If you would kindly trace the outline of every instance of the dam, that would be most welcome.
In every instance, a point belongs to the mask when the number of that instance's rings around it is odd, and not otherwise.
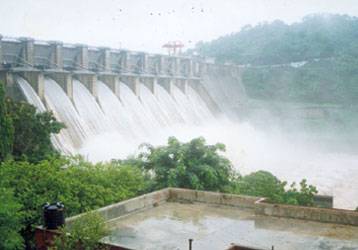
[[[107,145],[113,138],[124,143],[129,150],[119,156],[123,157],[136,147],[127,145],[130,141],[136,146],[141,142],[149,140],[155,130],[155,138],[161,133],[170,135],[173,127],[198,125],[220,114],[228,105],[226,89],[212,84],[210,73],[219,70],[229,73],[233,87],[230,94],[234,96],[245,96],[243,86],[239,79],[243,69],[233,65],[215,65],[204,58],[196,56],[188,57],[169,56],[98,47],[92,47],[81,44],[66,44],[56,41],[38,41],[31,38],[8,38],[0,36],[0,79],[5,85],[7,95],[13,98],[26,100],[37,107],[39,111],[51,110],[59,121],[65,123],[66,127],[59,135],[54,135],[52,141],[55,148],[66,154],[84,153],[94,160],[111,160],[106,157],[94,158],[91,147],[101,136]],[[110,148],[104,151],[114,150]]]

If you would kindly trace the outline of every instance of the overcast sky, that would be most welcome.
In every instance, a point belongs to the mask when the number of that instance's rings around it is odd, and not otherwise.
[[[358,0],[175,0],[39,0],[0,0],[1,5],[0,14],[0,35],[16,37],[22,36],[31,37],[40,40],[57,40],[69,43],[81,43],[96,46],[105,46],[113,48],[120,48],[157,53],[167,53],[161,46],[169,41],[177,40],[183,42],[186,48],[192,47],[199,41],[209,41],[223,35],[238,31],[245,24],[255,25],[260,22],[280,19],[288,23],[300,21],[303,16],[313,13],[340,13],[358,17]]]

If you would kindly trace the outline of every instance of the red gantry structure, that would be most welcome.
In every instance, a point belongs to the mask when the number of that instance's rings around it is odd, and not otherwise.
[[[184,46],[184,44],[179,41],[171,41],[167,43],[162,46],[162,47],[167,48],[168,48],[168,54],[171,55],[177,55],[177,49],[179,49],[178,51],[178,55],[181,55],[182,53],[182,49]]]

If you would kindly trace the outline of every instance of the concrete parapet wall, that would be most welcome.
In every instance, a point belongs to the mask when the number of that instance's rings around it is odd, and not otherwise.
[[[176,199],[195,202],[206,203],[220,205],[233,206],[238,207],[255,208],[255,202],[261,199],[260,197],[247,196],[243,195],[238,195],[221,193],[205,191],[192,190],[188,189],[174,188],[170,188],[170,199]]]
[[[144,195],[124,201],[108,206],[96,210],[104,219],[108,221],[128,214],[134,212],[155,206],[159,205],[160,203],[165,202],[169,199],[170,195],[170,189],[164,189]],[[82,215],[76,215],[78,216],[71,217],[66,219],[66,225],[71,227],[72,223]]]
[[[255,203],[255,212],[256,214],[272,216],[289,218],[307,220],[320,222],[340,224],[358,226],[358,212],[348,210],[336,209],[314,207],[293,205],[272,203],[266,202],[264,198]]]

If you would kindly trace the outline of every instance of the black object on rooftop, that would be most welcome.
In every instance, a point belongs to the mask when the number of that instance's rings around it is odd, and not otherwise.
[[[44,228],[49,229],[56,229],[64,225],[65,223],[64,209],[64,205],[60,202],[56,202],[58,203],[46,203],[43,208],[43,210]]]

